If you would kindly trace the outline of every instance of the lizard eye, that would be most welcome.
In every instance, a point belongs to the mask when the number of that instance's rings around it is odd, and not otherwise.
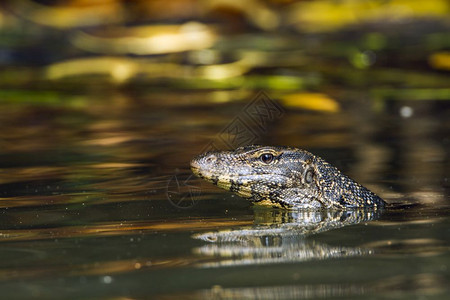
[[[274,157],[273,154],[269,153],[265,153],[261,155],[260,155],[259,159],[263,162],[267,164],[271,163],[272,162]]]
[[[308,169],[305,174],[305,182],[307,183],[311,183],[313,180],[314,173],[312,169]]]

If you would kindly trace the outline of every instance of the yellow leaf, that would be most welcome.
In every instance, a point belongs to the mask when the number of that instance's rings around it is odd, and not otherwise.
[[[319,111],[328,112],[338,112],[340,109],[339,104],[333,99],[324,94],[316,93],[296,93],[282,96],[281,100],[284,106],[290,108],[297,108],[302,109]]]
[[[446,70],[450,70],[450,52],[439,52],[432,54],[429,58],[429,62],[432,67],[436,69]]]

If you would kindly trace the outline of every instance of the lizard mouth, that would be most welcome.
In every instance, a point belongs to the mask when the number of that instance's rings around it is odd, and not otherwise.
[[[263,199],[265,200],[253,201],[253,202],[255,205],[265,207],[283,208],[289,208],[289,206],[277,201],[270,199]]]
[[[200,168],[197,166],[192,165],[192,162],[191,164],[191,170],[195,176],[196,176],[200,178],[204,179],[204,177],[201,172]]]
[[[216,180],[214,180],[216,177],[213,172],[212,172],[203,166],[202,165],[198,160],[194,159],[190,162],[190,168],[194,175],[200,178],[210,182],[215,183]]]

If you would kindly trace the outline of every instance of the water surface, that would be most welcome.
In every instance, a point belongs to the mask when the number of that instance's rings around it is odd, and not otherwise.
[[[286,110],[281,117],[270,122],[256,141],[265,144],[285,144],[305,148],[323,157],[385,198],[388,202],[402,205],[379,212],[290,212],[274,209],[256,209],[244,200],[190,177],[189,160],[208,145],[240,113],[247,102],[235,102],[213,106],[208,101],[194,106],[175,108],[164,104],[165,95],[151,96],[123,102],[93,97],[96,109],[1,104],[0,117],[2,123],[0,159],[1,189],[1,236],[0,285],[6,298],[154,298],[283,298],[361,298],[396,297],[405,298],[424,296],[439,299],[449,294],[449,254],[448,121],[448,112],[441,111],[442,105],[439,101],[427,107],[434,112],[421,114],[419,107],[415,116],[404,120],[395,108],[378,114],[363,109],[364,105],[334,114],[310,113]],[[199,98],[198,94],[188,94],[183,97]]]

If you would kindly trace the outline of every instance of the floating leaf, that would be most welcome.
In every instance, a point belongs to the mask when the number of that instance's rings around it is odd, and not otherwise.
[[[319,111],[328,112],[338,112],[340,108],[338,103],[333,99],[324,94],[316,93],[296,93],[286,95],[281,98],[282,102],[286,107],[303,109]]]
[[[432,54],[429,58],[429,62],[432,67],[436,69],[446,70],[450,70],[450,52],[439,52]]]

